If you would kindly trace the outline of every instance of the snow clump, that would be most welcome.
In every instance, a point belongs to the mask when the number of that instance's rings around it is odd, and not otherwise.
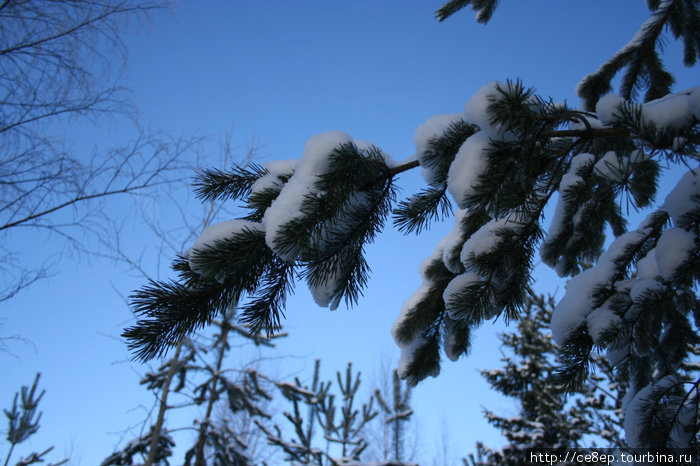
[[[217,242],[233,238],[237,234],[244,232],[245,230],[258,231],[263,231],[262,225],[258,223],[242,220],[235,219],[214,224],[206,227],[195,241],[188,254],[190,269],[194,272],[200,274],[204,274],[205,270],[199,260],[199,253],[204,250],[210,247],[215,247]],[[224,277],[215,277],[219,280],[223,280]]]
[[[441,137],[447,130],[451,124],[455,123],[465,118],[464,113],[456,113],[454,114],[446,114],[436,115],[430,118],[424,123],[417,128],[414,134],[414,142],[416,149],[417,158],[422,168],[422,175],[425,181],[430,185],[434,185],[437,181],[437,171],[430,165],[426,156],[430,149],[429,147],[431,140]]]
[[[292,261],[297,258],[287,251],[281,250],[278,246],[278,240],[283,226],[292,220],[303,217],[302,206],[306,197],[323,195],[315,187],[321,176],[328,173],[330,169],[329,154],[340,145],[353,142],[352,137],[346,133],[339,131],[331,131],[314,136],[307,141],[302,156],[292,176],[284,186],[279,195],[272,203],[265,213],[262,220],[266,233],[266,245],[285,261]]]

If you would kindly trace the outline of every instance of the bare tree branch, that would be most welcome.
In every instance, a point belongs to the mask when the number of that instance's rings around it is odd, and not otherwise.
[[[89,242],[103,243],[113,219],[106,202],[113,198],[131,198],[136,201],[185,180],[194,166],[186,160],[197,150],[201,138],[175,137],[139,130],[135,140],[122,146],[86,155],[69,150],[72,141],[50,135],[67,122],[92,120],[103,115],[124,115],[133,123],[135,112],[127,90],[118,85],[127,54],[121,37],[126,27],[146,19],[153,11],[165,7],[160,1],[114,0],[13,0],[0,3],[0,136],[0,301],[6,301],[31,284],[49,275],[51,263],[67,251],[95,253]],[[52,243],[56,251],[47,250],[42,264],[28,264],[21,249],[26,246],[28,234],[63,240],[63,245]]]

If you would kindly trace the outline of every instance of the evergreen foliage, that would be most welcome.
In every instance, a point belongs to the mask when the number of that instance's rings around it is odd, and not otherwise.
[[[323,382],[319,380],[320,360],[316,360],[311,386],[304,386],[298,378],[293,382],[280,382],[276,384],[281,393],[293,406],[292,412],[285,411],[284,416],[293,427],[295,438],[288,441],[283,439],[282,429],[277,424],[271,429],[260,422],[256,423],[265,433],[270,444],[278,447],[286,454],[285,459],[294,463],[320,465],[333,465],[346,464],[351,461],[358,461],[367,444],[362,434],[365,425],[377,415],[377,411],[373,409],[373,398],[362,405],[361,410],[355,409],[354,404],[360,384],[360,374],[353,375],[351,364],[348,364],[344,377],[337,371],[337,388],[340,392],[338,397],[330,391],[332,385],[331,381]],[[325,444],[325,448],[317,447],[317,428]],[[336,399],[340,400],[341,406],[336,406]],[[306,406],[306,415],[302,414]],[[332,452],[337,451],[337,455]]]
[[[411,388],[403,384],[399,377],[397,369],[392,372],[392,397],[389,403],[385,398],[380,389],[375,389],[374,395],[383,413],[384,424],[390,427],[390,449],[392,458],[385,458],[400,462],[406,460],[404,453],[406,449],[405,424],[410,421],[413,411],[410,405]]]
[[[38,411],[38,405],[45,393],[45,389],[37,394],[38,383],[41,375],[37,373],[34,381],[31,387],[23,386],[20,392],[16,393],[13,401],[11,410],[3,410],[8,420],[8,428],[6,432],[6,438],[10,446],[4,461],[4,466],[8,465],[13,452],[17,445],[24,442],[38,432],[40,426],[39,423],[42,413]],[[16,465],[21,466],[44,462],[46,455],[55,447],[51,446],[40,453],[34,452],[19,460]],[[67,463],[67,459],[54,463],[50,463],[46,466],[58,466]]]
[[[626,446],[620,437],[622,426],[619,421],[620,405],[625,392],[615,380],[612,368],[605,359],[595,358],[595,366],[601,370],[572,397],[567,398],[558,386],[556,374],[558,364],[557,358],[558,349],[549,332],[549,327],[554,301],[530,293],[516,330],[500,335],[505,354],[502,360],[504,364],[502,369],[480,371],[493,389],[518,402],[520,410],[518,415],[506,418],[486,409],[485,415],[489,423],[500,430],[507,440],[507,445],[497,450],[478,443],[476,455],[470,455],[470,463],[474,466],[497,465],[520,465],[529,463],[529,450],[546,449],[552,453],[563,454],[570,449],[594,446],[609,448],[621,448]],[[595,438],[605,443],[596,445]]]
[[[411,466],[398,458],[403,454],[402,435],[400,423],[405,422],[412,412],[408,403],[408,392],[400,393],[400,386],[395,384],[396,403],[393,408],[386,406],[384,400],[379,401],[382,407],[390,412],[401,410],[386,421],[396,426],[393,448],[395,459],[388,461],[365,463],[361,459],[368,444],[366,432],[369,423],[376,419],[379,412],[373,407],[378,391],[360,406],[356,406],[361,381],[360,372],[353,373],[352,366],[349,362],[345,373],[337,372],[335,385],[330,381],[320,381],[320,360],[316,360],[311,384],[304,384],[297,378],[292,382],[274,382],[278,389],[285,399],[292,405],[292,409],[283,413],[289,425],[287,430],[278,424],[268,426],[260,420],[254,421],[265,434],[269,443],[284,452],[285,460],[294,464],[335,466],[373,464],[391,466]],[[284,431],[293,432],[291,438],[285,439]]]
[[[434,175],[430,183],[430,187],[399,203],[393,212],[394,222],[400,231],[419,234],[434,220],[441,220],[448,217],[452,212],[452,205],[447,195],[447,180],[449,167],[463,142],[478,130],[476,126],[470,125],[463,120],[459,120],[450,124],[442,137],[429,140],[423,156],[422,164],[432,170]]]
[[[135,461],[139,456],[147,457],[153,437],[153,427],[147,433],[127,443],[124,448],[111,454],[101,464],[101,466],[127,466],[137,464]],[[168,458],[173,454],[172,449],[175,445],[174,440],[166,433],[159,433],[156,448],[156,452],[153,458],[153,464],[162,465],[170,465]]]
[[[597,103],[601,97],[611,91],[613,78],[624,69],[620,91],[620,95],[627,100],[634,100],[643,92],[645,101],[657,99],[669,94],[674,81],[672,74],[665,68],[660,54],[663,47],[662,32],[668,27],[675,39],[680,39],[683,44],[683,63],[687,66],[694,66],[700,56],[700,13],[697,0],[647,0],[648,5],[653,14],[631,41],[597,70],[587,76],[580,82],[577,90],[579,95],[584,101],[585,110],[594,111]],[[442,21],[469,5],[476,13],[478,22],[485,24],[490,20],[498,3],[498,0],[451,0],[441,7],[436,13],[437,20]]]
[[[468,6],[470,6],[477,14],[477,22],[485,24],[490,20],[499,0],[451,0],[436,11],[436,18],[441,22],[458,11]]]
[[[594,350],[605,352],[629,393],[624,408],[626,438],[631,447],[696,446],[699,374],[690,363],[699,344],[697,282],[700,277],[700,185],[696,178],[700,124],[700,87],[670,94],[672,78],[661,60],[660,45],[665,27],[684,44],[686,66],[696,63],[700,40],[698,0],[649,1],[651,16],[630,43],[577,87],[585,106],[583,110],[554,102],[518,81],[487,84],[466,103],[463,115],[435,115],[416,131],[417,157],[399,165],[375,146],[355,140],[345,133],[329,132],[310,138],[299,161],[272,162],[260,167],[201,172],[195,185],[202,199],[239,200],[248,206],[247,216],[209,227],[174,267],[180,279],[170,282],[152,282],[131,297],[139,321],[124,333],[137,359],[150,360],[229,309],[240,309],[240,318],[252,331],[270,334],[280,328],[286,298],[297,279],[306,281],[318,305],[334,309],[341,303],[356,304],[370,278],[363,248],[376,237],[393,211],[395,226],[407,233],[421,233],[449,213],[452,201],[456,204],[455,227],[420,268],[424,284],[405,302],[392,331],[402,351],[398,374],[412,385],[439,372],[442,354],[453,360],[469,351],[471,331],[489,319],[517,320],[528,305],[528,294],[537,253],[563,277],[571,277],[566,294],[553,310],[552,334],[562,350],[563,365],[557,374],[557,383],[568,392],[578,392],[591,377],[589,369]],[[661,165],[684,165],[691,169],[637,228],[630,231],[624,203],[637,210],[655,206]],[[396,204],[395,181],[402,172],[421,166],[428,188]],[[497,1],[451,1],[437,13],[440,20],[469,5],[476,11],[479,22],[489,21]],[[619,97],[609,93],[613,78],[624,69]],[[557,204],[548,229],[544,225],[545,206]],[[616,239],[605,249],[608,228]]]
[[[370,423],[384,422],[392,427],[392,459],[385,457],[369,464],[411,466],[401,460],[405,457],[404,425],[411,415],[410,392],[394,374],[394,398],[390,406],[381,398],[382,408],[390,415],[379,418],[373,402],[382,396],[378,390],[366,400],[360,401],[361,376],[349,363],[344,373],[336,372],[336,383],[320,380],[320,360],[316,361],[311,383],[305,385],[298,377],[291,381],[278,381],[253,368],[232,369],[226,356],[234,344],[233,336],[238,334],[245,342],[272,347],[273,342],[225,319],[214,323],[218,330],[211,339],[201,334],[183,340],[174,356],[164,361],[156,370],[146,372],[140,383],[153,392],[166,413],[191,407],[200,408],[192,423],[195,427],[155,424],[106,458],[101,466],[141,464],[145,466],[179,464],[198,466],[212,465],[216,466],[266,464],[284,458],[297,464],[326,465],[364,465],[368,445],[378,439],[368,436]],[[172,458],[176,443],[182,447],[182,437],[175,433],[181,430],[195,430],[196,435],[180,461]],[[278,394],[291,405],[291,409],[279,415],[269,411]],[[261,445],[267,440],[267,448]]]
[[[208,338],[203,334],[183,339],[173,357],[166,360],[156,370],[147,372],[141,380],[141,384],[151,391],[160,402],[163,413],[191,406],[198,407],[202,410],[194,415],[197,435],[182,459],[174,463],[179,464],[203,466],[208,464],[217,466],[257,464],[254,443],[258,434],[251,427],[253,418],[266,419],[271,418],[266,408],[272,398],[270,394],[266,376],[251,368],[237,370],[227,369],[227,356],[235,336],[245,342],[257,345],[273,346],[271,340],[250,333],[249,329],[230,322],[230,311],[225,318],[214,322],[217,331]],[[140,435],[104,460],[101,466],[112,466],[135,464],[140,457],[143,465],[169,464],[175,442],[172,436],[177,427],[166,428],[164,422],[156,422],[147,433]],[[177,402],[168,401],[168,395],[179,397]],[[214,411],[215,406],[220,407],[218,416]],[[246,422],[233,422],[237,419]]]
[[[369,268],[364,257],[364,246],[376,236],[388,215],[395,196],[391,172],[378,149],[371,147],[362,150],[353,144],[344,144],[331,150],[328,172],[314,181],[314,190],[325,194],[321,196],[306,194],[300,215],[281,226],[281,233],[275,241],[276,255],[266,244],[264,231],[251,223],[227,238],[219,239],[192,253],[189,264],[182,258],[172,267],[180,273],[180,282],[152,282],[132,296],[134,311],[143,318],[123,333],[140,360],[146,360],[159,356],[182,335],[188,334],[209,323],[213,316],[236,307],[243,296],[249,299],[241,307],[241,319],[254,333],[263,332],[270,334],[279,328],[286,295],[293,286],[295,276],[302,276],[313,286],[323,286],[331,280],[334,284],[329,299],[336,307],[341,300],[356,303],[368,279]],[[211,199],[215,192],[218,197],[228,198],[235,194],[247,194],[252,186],[254,172],[262,179],[266,172],[237,169],[229,173],[229,189],[222,188],[221,172],[201,172],[197,190],[204,199]],[[261,199],[275,191],[268,189],[248,197],[249,218],[259,218]],[[204,188],[208,181],[214,183],[210,190]],[[276,178],[282,183],[284,176]]]

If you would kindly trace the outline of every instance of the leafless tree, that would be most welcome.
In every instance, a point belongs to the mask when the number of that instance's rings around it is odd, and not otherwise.
[[[0,0],[0,301],[8,300],[25,287],[46,276],[57,257],[67,250],[84,251],[90,239],[101,239],[110,219],[105,213],[105,203],[108,199],[146,195],[187,176],[185,157],[199,141],[192,138],[177,138],[137,130],[135,140],[109,150],[83,154],[73,152],[66,137],[52,134],[105,115],[124,115],[131,124],[136,122],[128,91],[117,85],[127,56],[122,36],[128,23],[143,21],[153,11],[165,6],[154,1],[116,0]],[[64,240],[53,251],[43,245],[39,263],[29,264],[24,255],[28,233],[33,239],[60,238]]]

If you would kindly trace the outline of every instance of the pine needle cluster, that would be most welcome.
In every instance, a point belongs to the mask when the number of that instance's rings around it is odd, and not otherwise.
[[[697,0],[648,1],[652,15],[628,45],[580,83],[577,90],[584,103],[583,110],[554,102],[516,80],[485,86],[471,98],[460,117],[445,116],[427,121],[416,134],[427,134],[412,161],[396,165],[380,149],[335,132],[311,138],[300,162],[201,171],[194,186],[202,200],[243,201],[248,214],[223,226],[231,231],[200,243],[173,264],[179,279],[168,282],[152,282],[131,296],[139,321],[124,333],[136,358],[144,361],[161,355],[180,340],[233,308],[253,333],[271,334],[280,328],[287,298],[298,281],[306,281],[318,303],[331,308],[358,303],[371,273],[363,249],[378,236],[393,213],[395,227],[407,234],[421,234],[434,222],[450,217],[456,204],[454,229],[420,268],[424,284],[404,305],[392,331],[403,352],[398,373],[411,384],[439,373],[442,355],[454,360],[469,351],[471,333],[487,319],[517,320],[526,306],[537,254],[563,277],[571,277],[566,295],[554,309],[552,333],[562,349],[563,362],[557,381],[564,390],[577,391],[588,378],[593,350],[605,352],[630,390],[625,416],[644,428],[627,432],[632,444],[659,446],[687,445],[687,437],[677,433],[699,424],[685,413],[698,408],[700,376],[690,363],[699,344],[697,287],[700,276],[700,184],[695,180],[700,138],[699,88],[671,94],[672,77],[660,57],[664,29],[683,42],[685,65],[694,65],[700,55],[700,13]],[[684,164],[691,170],[643,223],[631,231],[626,212],[653,207],[662,166]],[[400,172],[421,166],[428,187],[397,204],[395,182]],[[453,0],[436,13],[442,21],[467,5],[477,12],[477,20],[486,24],[496,10],[496,0]],[[609,93],[616,75],[622,74],[619,97]],[[554,216],[545,223],[545,206],[556,204]],[[605,240],[608,230],[616,239],[611,243]]]

